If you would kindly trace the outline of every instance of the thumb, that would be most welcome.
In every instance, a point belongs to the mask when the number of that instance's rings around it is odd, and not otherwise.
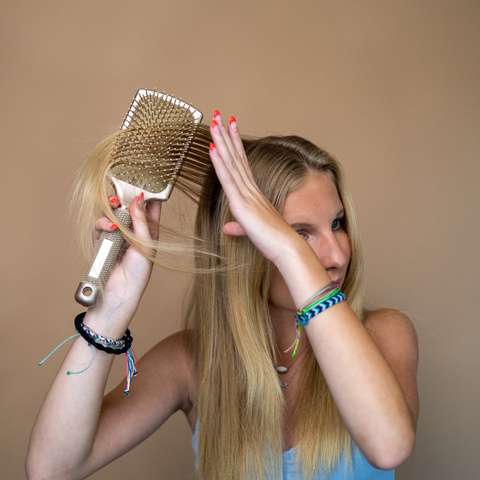
[[[223,234],[227,236],[246,236],[246,232],[245,231],[238,222],[227,222],[223,227]]]

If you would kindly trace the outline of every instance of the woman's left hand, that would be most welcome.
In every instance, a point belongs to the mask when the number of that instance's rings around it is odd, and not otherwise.
[[[224,235],[247,236],[265,258],[274,263],[284,280],[297,308],[308,298],[321,288],[330,282],[330,278],[311,247],[285,220],[262,193],[256,184],[245,153],[235,118],[231,117],[228,129],[224,126],[220,113],[216,110],[211,128],[212,137],[215,143],[210,149],[210,156],[218,178],[228,199],[230,210],[236,221],[225,224],[223,230]]]
[[[210,156],[217,175],[229,202],[230,209],[236,221],[225,224],[223,228],[224,235],[239,236],[248,236],[261,253],[269,260],[275,263],[278,258],[285,254],[289,246],[302,245],[303,241],[285,221],[259,189],[253,177],[243,146],[235,118],[231,116],[228,129],[223,123],[220,113],[216,110],[210,131],[214,142],[210,148]]]

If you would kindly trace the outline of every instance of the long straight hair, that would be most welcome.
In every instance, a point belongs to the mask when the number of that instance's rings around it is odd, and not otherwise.
[[[199,391],[197,405],[199,424],[199,440],[198,477],[210,480],[282,478],[282,437],[284,426],[285,403],[275,368],[275,341],[268,305],[268,295],[274,266],[263,257],[247,237],[222,236],[222,228],[225,223],[234,220],[225,195],[219,183],[213,180],[203,189],[197,213],[195,231],[197,238],[211,241],[215,255],[196,255],[196,270],[206,272],[195,276],[185,316],[185,328],[189,330],[198,378]],[[280,213],[288,194],[300,187],[311,172],[321,172],[328,176],[336,187],[345,210],[346,229],[351,247],[351,259],[342,289],[350,306],[358,317],[362,319],[364,271],[362,251],[356,217],[341,166],[331,155],[300,137],[288,136],[244,140],[245,149],[255,179],[260,190]],[[351,457],[351,439],[342,421],[313,352],[310,348],[304,360],[304,374],[293,418],[295,428],[294,441],[298,447],[297,462],[303,478],[312,478],[317,471],[331,472],[344,454],[348,462]]]
[[[194,236],[177,231],[173,234],[193,242],[191,248],[165,241],[141,242],[129,229],[123,232],[127,241],[153,261],[172,270],[194,273],[192,284],[184,315],[184,327],[187,331],[193,356],[198,387],[197,407],[199,422],[199,442],[198,477],[210,480],[282,478],[282,436],[284,425],[285,404],[275,368],[276,345],[268,305],[268,295],[274,267],[259,252],[247,237],[229,237],[222,234],[223,224],[234,220],[225,195],[217,179],[208,155],[208,144],[211,140],[206,126],[201,126],[199,132],[204,142],[184,165],[175,187],[198,205]],[[341,166],[331,155],[300,137],[286,136],[244,140],[245,150],[259,189],[280,213],[287,196],[302,185],[311,172],[321,172],[328,176],[336,187],[345,210],[345,227],[350,241],[351,259],[342,288],[349,304],[358,317],[362,319],[364,270],[362,251],[356,217]],[[340,417],[312,349],[304,354],[300,393],[293,416],[295,429],[294,440],[298,448],[297,462],[303,479],[312,478],[317,471],[330,472],[338,463],[343,453],[349,460],[351,452],[351,439]],[[108,201],[108,156],[115,139],[114,133],[95,149],[79,171],[72,196],[72,205],[86,262],[93,249],[91,224],[104,212],[115,222]],[[186,252],[194,255],[194,266],[180,266],[178,261]],[[171,234],[167,227],[160,227]]]

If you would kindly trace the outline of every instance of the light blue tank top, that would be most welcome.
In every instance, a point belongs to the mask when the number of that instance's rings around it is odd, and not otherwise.
[[[371,466],[356,446],[352,456],[352,468],[346,468],[343,457],[336,469],[331,476],[327,477],[321,474],[315,477],[314,480],[394,480],[394,470],[386,471],[377,469]],[[296,447],[283,453],[283,480],[302,480],[300,475],[296,476]],[[194,433],[192,440],[192,445],[198,462],[198,421]]]

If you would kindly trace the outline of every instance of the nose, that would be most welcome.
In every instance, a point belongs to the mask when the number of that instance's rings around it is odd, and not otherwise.
[[[340,269],[344,267],[349,260],[347,246],[342,244],[333,232],[330,232],[322,236],[319,240],[318,244],[313,248],[322,265],[327,271],[333,269]]]

